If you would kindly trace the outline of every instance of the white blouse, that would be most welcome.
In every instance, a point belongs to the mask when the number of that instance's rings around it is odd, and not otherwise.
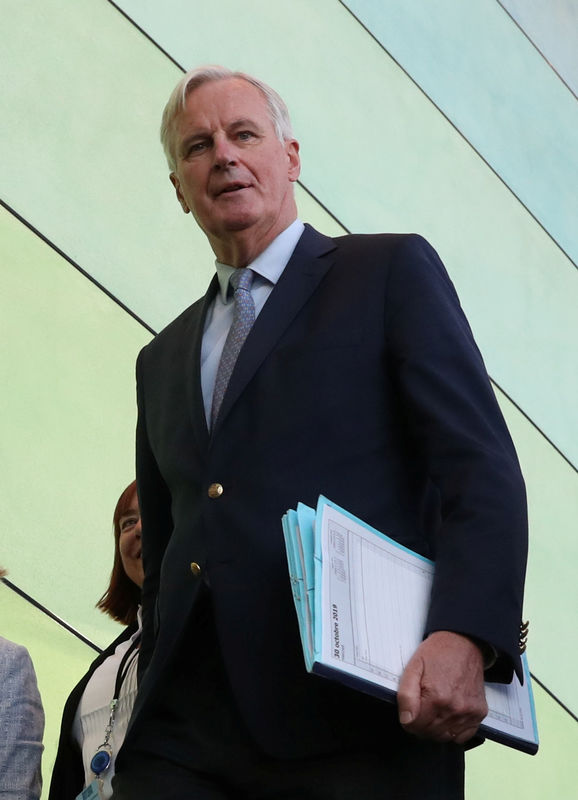
[[[72,736],[81,749],[85,776],[85,788],[96,778],[90,767],[90,762],[105,738],[105,731],[110,715],[110,703],[113,697],[118,670],[123,657],[140,634],[142,629],[141,608],[138,612],[138,630],[127,640],[120,643],[115,650],[95,671],[88,682],[78,705],[72,729]],[[130,661],[121,689],[115,715],[115,722],[109,742],[112,749],[112,762],[103,777],[102,796],[103,800],[108,800],[112,795],[111,781],[114,774],[115,758],[124,739],[137,692],[137,673],[138,651],[137,656]]]

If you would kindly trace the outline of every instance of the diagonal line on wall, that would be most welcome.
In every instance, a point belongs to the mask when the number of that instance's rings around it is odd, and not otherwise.
[[[578,100],[578,97],[571,86],[569,85],[561,74],[548,59],[545,54],[522,26],[515,18],[510,11],[506,8],[501,0],[497,0],[498,3],[503,10],[543,59],[553,71],[574,97]]]
[[[346,0],[337,0],[359,25],[373,40],[390,59],[398,66],[414,85],[429,101],[480,159],[527,212],[553,243],[566,257],[578,271],[578,265],[570,255],[555,238],[545,226],[535,215],[500,174],[487,160],[460,129],[435,101],[421,86],[396,58],[391,54],[383,44],[373,33],[355,14],[348,6]]]
[[[107,0],[110,5],[119,13],[166,57],[184,73],[187,71],[176,59],[172,57],[168,51],[167,51],[154,39],[132,18],[112,0]]]
[[[578,466],[573,463],[570,459],[547,435],[531,418],[517,402],[497,383],[490,377],[492,384],[496,387],[544,439],[556,452],[574,472],[578,473]]]
[[[156,335],[156,331],[97,280],[61,249],[56,244],[40,231],[8,204],[0,198],[0,205],[18,220],[22,224],[38,237],[70,265],[78,271],[116,304],[119,306],[137,322],[153,335]]]
[[[532,673],[530,673],[533,681],[541,687],[565,712],[577,722],[578,722],[578,716],[556,696],[553,692]]]
[[[1,580],[5,585],[33,606],[42,612],[80,640],[98,653],[103,652],[100,648],[81,633],[74,628],[65,621],[56,615],[43,605],[6,578]]]

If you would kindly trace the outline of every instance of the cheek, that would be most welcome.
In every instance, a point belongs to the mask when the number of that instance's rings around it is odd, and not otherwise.
[[[186,190],[185,199],[188,206],[193,215],[199,214],[202,215],[210,205],[208,199],[198,186],[192,186],[188,185]]]
[[[196,168],[190,168],[181,176],[181,187],[188,195],[193,196],[200,194],[203,187],[205,187],[207,182],[207,175],[206,170],[202,169],[200,165],[195,165]]]
[[[198,183],[189,179],[182,183],[181,184],[181,191],[185,197],[195,197],[198,193]]]
[[[266,183],[268,188],[271,193],[276,195],[283,194],[289,185],[287,174],[279,169],[274,170],[269,170],[266,175]]]
[[[126,560],[130,559],[131,555],[131,540],[125,537],[119,544],[119,551],[121,558],[124,566]]]

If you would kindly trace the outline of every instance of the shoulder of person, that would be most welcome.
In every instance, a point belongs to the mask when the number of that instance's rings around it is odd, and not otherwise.
[[[3,680],[10,676],[11,672],[19,672],[27,668],[33,671],[32,660],[26,647],[6,639],[0,636],[0,661],[2,676]]]

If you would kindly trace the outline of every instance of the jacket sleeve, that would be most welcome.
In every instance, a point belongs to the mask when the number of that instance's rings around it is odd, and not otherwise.
[[[513,668],[521,676],[518,642],[527,549],[527,517],[525,488],[516,454],[481,357],[452,284],[435,250],[419,236],[406,237],[397,252],[389,283],[390,310],[387,334],[395,363],[393,373],[398,384],[405,421],[439,496],[440,520],[434,544],[436,567],[426,634],[440,629],[462,633],[492,645],[500,657],[487,679],[510,681]]]
[[[157,600],[162,559],[173,528],[170,491],[161,475],[150,446],[147,431],[143,361],[146,356],[146,347],[139,355],[137,362],[137,392],[138,414],[136,441],[136,474],[142,532],[142,552],[144,572],[145,576],[142,595],[142,608],[143,630],[138,669],[140,681],[152,655],[156,633]]]
[[[7,800],[38,800],[42,789],[41,768],[42,743],[44,728],[44,715],[34,670],[29,654],[25,648],[0,638],[0,670],[1,676],[0,699],[0,770],[2,789],[1,796]]]

